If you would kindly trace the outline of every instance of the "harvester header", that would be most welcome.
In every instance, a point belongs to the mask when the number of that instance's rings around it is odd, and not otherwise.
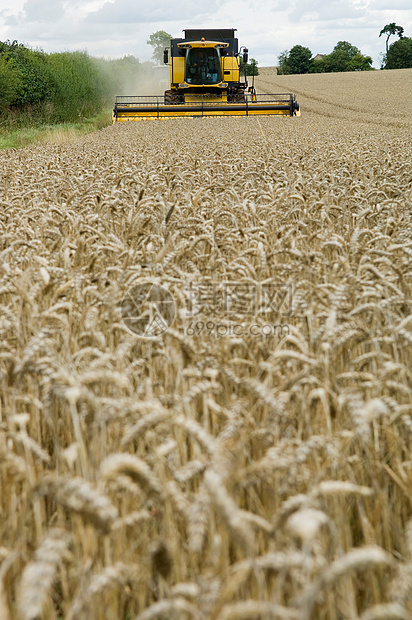
[[[170,88],[164,92],[164,96],[117,96],[113,112],[113,122],[183,116],[236,116],[269,115],[295,116],[300,115],[299,106],[293,94],[257,94],[254,85],[254,76],[250,86],[246,74],[246,64],[248,60],[248,49],[242,46],[239,51],[238,40],[235,36],[236,29],[186,29],[184,38],[171,39],[170,46],[164,50],[164,63],[170,65]],[[241,76],[242,60],[245,76]]]

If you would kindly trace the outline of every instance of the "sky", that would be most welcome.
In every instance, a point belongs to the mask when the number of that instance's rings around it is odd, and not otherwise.
[[[373,66],[379,69],[381,55],[385,50],[385,36],[379,37],[380,30],[387,24],[393,22],[404,27],[405,36],[412,36],[412,17],[411,0],[309,0],[291,0],[284,2],[277,0],[211,0],[201,3],[190,0],[151,0],[52,0],[0,0],[0,40],[16,40],[33,48],[40,48],[47,52],[86,50],[90,55],[117,58],[131,53],[142,61],[150,60],[152,49],[146,42],[151,33],[161,29],[179,38],[184,28],[236,28],[240,45],[248,46],[250,58],[255,58],[261,67],[277,65],[279,54],[298,44],[309,48],[314,55],[330,53],[338,41],[348,41],[373,58]],[[398,37],[391,37],[391,43]]]

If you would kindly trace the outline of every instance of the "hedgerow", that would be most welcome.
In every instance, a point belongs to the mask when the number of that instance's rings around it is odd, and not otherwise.
[[[137,83],[137,76],[143,66],[138,59],[130,55],[120,59],[108,60],[89,56],[86,51],[62,52],[48,54],[38,49],[34,50],[17,41],[0,42],[0,113],[2,125],[12,120],[19,123],[56,122],[75,121],[93,116],[112,103],[115,94],[119,94],[124,90],[123,85]]]

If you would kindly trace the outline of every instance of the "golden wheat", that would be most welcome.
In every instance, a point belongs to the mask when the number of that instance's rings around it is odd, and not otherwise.
[[[339,618],[410,618],[412,610],[412,372],[412,211],[411,70],[328,75],[278,76],[268,67],[257,80],[260,91],[295,91],[302,107],[301,118],[206,118],[120,124],[85,137],[0,153],[0,610],[2,618],[114,620],[164,618],[211,620],[282,618],[332,620]],[[175,305],[173,322],[167,330],[147,338],[133,330],[137,320],[121,313],[133,309],[133,289],[148,282],[169,290]]]

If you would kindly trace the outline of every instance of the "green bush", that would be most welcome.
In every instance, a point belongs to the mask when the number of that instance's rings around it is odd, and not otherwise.
[[[102,67],[85,52],[68,52],[47,54],[39,50],[32,50],[16,41],[0,42],[0,113],[19,117],[24,121],[56,122],[76,120],[94,115],[101,110],[106,101],[106,92],[108,88],[108,78]]]
[[[85,51],[67,52],[47,54],[40,50],[33,50],[16,41],[0,42],[0,116],[3,124],[23,125],[40,123],[71,122],[92,117],[113,104],[115,95],[122,94],[137,94],[142,85],[153,79],[151,63],[140,63],[138,59],[130,55],[120,59],[110,60],[90,57]]]
[[[21,76],[17,68],[9,61],[0,54],[0,113],[9,107],[12,102],[15,98],[17,93],[21,86]]]
[[[95,114],[101,109],[104,96],[104,81],[97,65],[85,52],[64,52],[51,54],[48,60],[49,67],[52,78],[52,86],[49,100],[54,104],[54,121],[75,120],[81,117],[88,117]]]
[[[0,56],[3,66],[10,77],[12,88],[12,95],[10,98],[10,105],[21,106],[27,104],[34,104],[49,99],[51,92],[51,76],[49,72],[47,64],[48,58],[44,52],[31,50],[16,41],[11,42],[0,43]]]

